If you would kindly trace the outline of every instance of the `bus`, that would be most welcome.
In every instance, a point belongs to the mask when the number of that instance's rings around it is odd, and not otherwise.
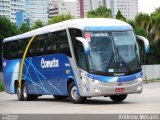
[[[135,35],[133,28],[127,23],[119,20],[106,18],[85,18],[81,19],[74,19],[50,25],[24,33],[23,34],[3,39],[3,74],[6,92],[12,94],[17,94],[18,99],[21,101],[36,100],[39,96],[46,95],[53,95],[55,99],[60,99],[69,98],[72,103],[83,103],[87,98],[100,96],[109,97],[116,102],[124,101],[128,94],[141,93],[143,89],[142,70],[139,51],[138,42],[140,40],[144,42],[145,53],[149,52],[149,43],[147,39],[142,36]]]

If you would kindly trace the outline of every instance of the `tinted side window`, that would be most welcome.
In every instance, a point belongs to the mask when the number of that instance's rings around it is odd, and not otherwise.
[[[46,49],[46,53],[47,55],[50,54],[55,54],[57,51],[57,32],[53,32],[55,33],[51,33],[47,34],[47,38],[45,42]]]
[[[84,50],[82,43],[78,41],[77,43],[76,52],[76,57],[77,63],[81,68],[86,69],[87,69],[86,58]]]
[[[76,45],[76,40],[77,42],[76,37],[82,37],[82,31],[79,29],[69,29],[69,31],[71,39],[74,49],[75,49]]]
[[[12,59],[16,59],[24,57],[23,56],[24,51],[27,45],[28,41],[27,39],[23,39],[21,40],[17,40],[9,42],[3,43],[3,54],[4,58],[9,60]]]
[[[45,47],[46,43],[45,45],[46,37],[46,35],[38,35],[40,36],[36,36],[32,42],[29,48],[27,53],[27,57],[38,56],[45,54]]]
[[[57,52],[60,53],[66,54],[67,56],[71,57],[71,54],[69,44],[66,30],[64,30],[57,33]]]
[[[77,63],[81,68],[86,69],[87,69],[86,58],[84,50],[82,43],[76,40],[76,37],[82,37],[82,31],[78,29],[69,29],[71,39],[74,51],[74,54],[76,58]]]

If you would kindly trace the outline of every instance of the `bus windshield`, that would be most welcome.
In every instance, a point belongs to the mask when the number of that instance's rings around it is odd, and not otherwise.
[[[126,31],[124,32],[92,32],[91,35],[90,41],[91,51],[89,57],[89,65],[91,70],[102,72],[115,73],[124,73],[139,69],[140,67],[140,63],[138,47],[136,41],[135,35],[134,35],[133,31]]]

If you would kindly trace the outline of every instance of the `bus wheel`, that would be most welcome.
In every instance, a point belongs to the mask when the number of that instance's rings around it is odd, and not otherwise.
[[[23,98],[22,89],[18,87],[16,93],[17,93],[17,97],[19,101],[23,101]]]
[[[71,101],[71,102],[79,104],[77,103],[82,103],[87,99],[84,97],[82,97],[77,94],[77,89],[74,83],[73,82],[69,85],[68,90],[68,96]]]
[[[114,95],[110,96],[110,99],[116,102],[120,102],[126,99],[127,95],[127,94],[123,95]]]
[[[23,100],[26,101],[32,100],[32,95],[29,95],[27,92],[26,84],[24,83],[23,82],[22,88]]]
[[[60,100],[68,98],[68,96],[63,96],[57,95],[53,95],[55,99]]]

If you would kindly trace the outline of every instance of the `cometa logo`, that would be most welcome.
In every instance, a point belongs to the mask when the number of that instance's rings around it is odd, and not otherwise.
[[[44,58],[42,58],[41,61],[41,67],[44,68],[50,68],[59,67],[59,60],[54,58],[53,60],[44,60]]]

